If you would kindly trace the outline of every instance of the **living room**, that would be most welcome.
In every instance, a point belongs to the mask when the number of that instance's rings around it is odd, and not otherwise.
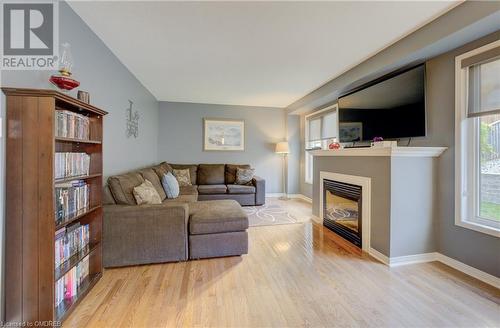
[[[3,29],[0,108],[0,166],[1,268],[1,322],[7,326],[34,325],[78,327],[162,327],[185,326],[219,327],[358,326],[500,326],[500,3],[495,1],[391,2],[213,2],[41,1],[2,1]]]

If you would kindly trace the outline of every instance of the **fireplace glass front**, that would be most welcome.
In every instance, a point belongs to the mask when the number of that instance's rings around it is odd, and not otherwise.
[[[326,227],[348,240],[357,246],[361,248],[361,198],[362,190],[360,186],[329,180],[323,180],[324,191],[323,198],[324,209],[323,207],[323,222]]]

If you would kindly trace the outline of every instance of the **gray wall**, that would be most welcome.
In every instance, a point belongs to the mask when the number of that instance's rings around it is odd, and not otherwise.
[[[289,144],[290,152],[288,156],[288,166],[287,170],[288,174],[288,194],[296,194],[300,193],[300,177],[295,173],[300,171],[301,152],[301,148],[300,121],[300,116],[296,115],[287,115],[287,139]]]
[[[59,43],[70,42],[74,61],[73,76],[82,83],[78,89],[89,91],[92,104],[109,112],[104,121],[104,142],[103,146],[104,158],[104,175],[107,176],[157,162],[158,114],[158,102],[154,97],[127,69],[66,3],[60,1],[59,12]],[[3,71],[1,79],[2,86],[37,88],[53,88],[48,79],[53,72],[47,71]],[[140,112],[139,130],[139,137],[127,139],[125,135],[126,109],[129,105],[128,99],[134,101],[134,108]],[[76,89],[69,94],[76,97]]]
[[[391,224],[390,256],[394,257],[428,253],[438,251],[436,239],[438,228],[435,216],[435,209],[437,205],[436,196],[436,182],[437,160],[433,158],[393,157],[391,161]]]
[[[104,121],[104,176],[109,175],[157,162],[158,121],[158,102],[154,98],[74,12],[66,3],[60,2],[59,17],[60,42],[67,42],[71,44],[75,64],[73,72],[75,78],[81,82],[81,89],[90,92],[91,103],[109,112]],[[37,88],[51,88],[48,78],[52,72],[44,71],[1,71],[1,86]],[[125,134],[125,110],[128,106],[128,99],[135,101],[135,109],[140,111],[139,135],[137,139],[126,139]],[[5,119],[3,119],[2,135],[0,147],[1,155],[0,171],[1,181],[4,181],[5,155]],[[4,202],[5,198],[4,183],[0,183],[0,206],[1,240],[3,240],[4,222]],[[5,118],[5,98],[2,93],[0,97],[0,117]],[[76,92],[71,92],[72,96],[76,96]]]
[[[427,101],[429,134],[426,139],[417,141],[417,145],[440,146],[446,146],[450,148],[439,158],[438,165],[437,196],[439,206],[436,212],[436,218],[439,224],[438,241],[438,248],[441,253],[481,270],[500,277],[500,238],[457,226],[453,223],[455,214],[454,208],[455,174],[454,166],[455,146],[454,122],[455,114],[455,94],[454,85],[455,81],[454,60],[456,56],[483,45],[500,39],[500,31],[437,57],[427,62]]]
[[[160,108],[158,121],[159,131],[158,156],[159,160],[174,163],[249,163],[256,169],[256,174],[266,179],[266,193],[277,193],[282,192],[282,157],[274,153],[275,143],[285,140],[286,136],[285,125],[285,109],[258,107],[186,103],[168,102],[160,102]],[[210,151],[203,151],[203,118],[220,118],[241,119],[245,120],[245,136],[246,142],[245,151],[226,152]]]

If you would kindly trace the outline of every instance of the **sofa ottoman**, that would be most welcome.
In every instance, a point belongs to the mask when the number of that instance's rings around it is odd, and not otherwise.
[[[190,218],[189,221],[189,259],[195,259],[228,256],[234,256],[248,253],[248,236],[247,232],[248,224],[248,218],[238,202],[234,200],[213,200],[211,201],[200,201],[190,204],[189,209]]]

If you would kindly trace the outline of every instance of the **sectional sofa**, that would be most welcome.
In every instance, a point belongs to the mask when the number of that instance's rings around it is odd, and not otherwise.
[[[249,165],[218,164],[168,164],[164,162],[157,165],[120,175],[109,177],[104,192],[103,246],[103,265],[109,267],[177,261],[221,256],[244,255],[248,250],[248,218],[240,205],[262,205],[265,201],[265,180],[255,176],[250,185],[235,185],[236,171],[238,167],[249,168]],[[167,199],[161,183],[161,176],[174,169],[189,169],[192,186],[181,187],[179,198]],[[141,184],[145,179],[149,180],[153,185],[162,199],[162,205],[136,205],[132,189]]]

